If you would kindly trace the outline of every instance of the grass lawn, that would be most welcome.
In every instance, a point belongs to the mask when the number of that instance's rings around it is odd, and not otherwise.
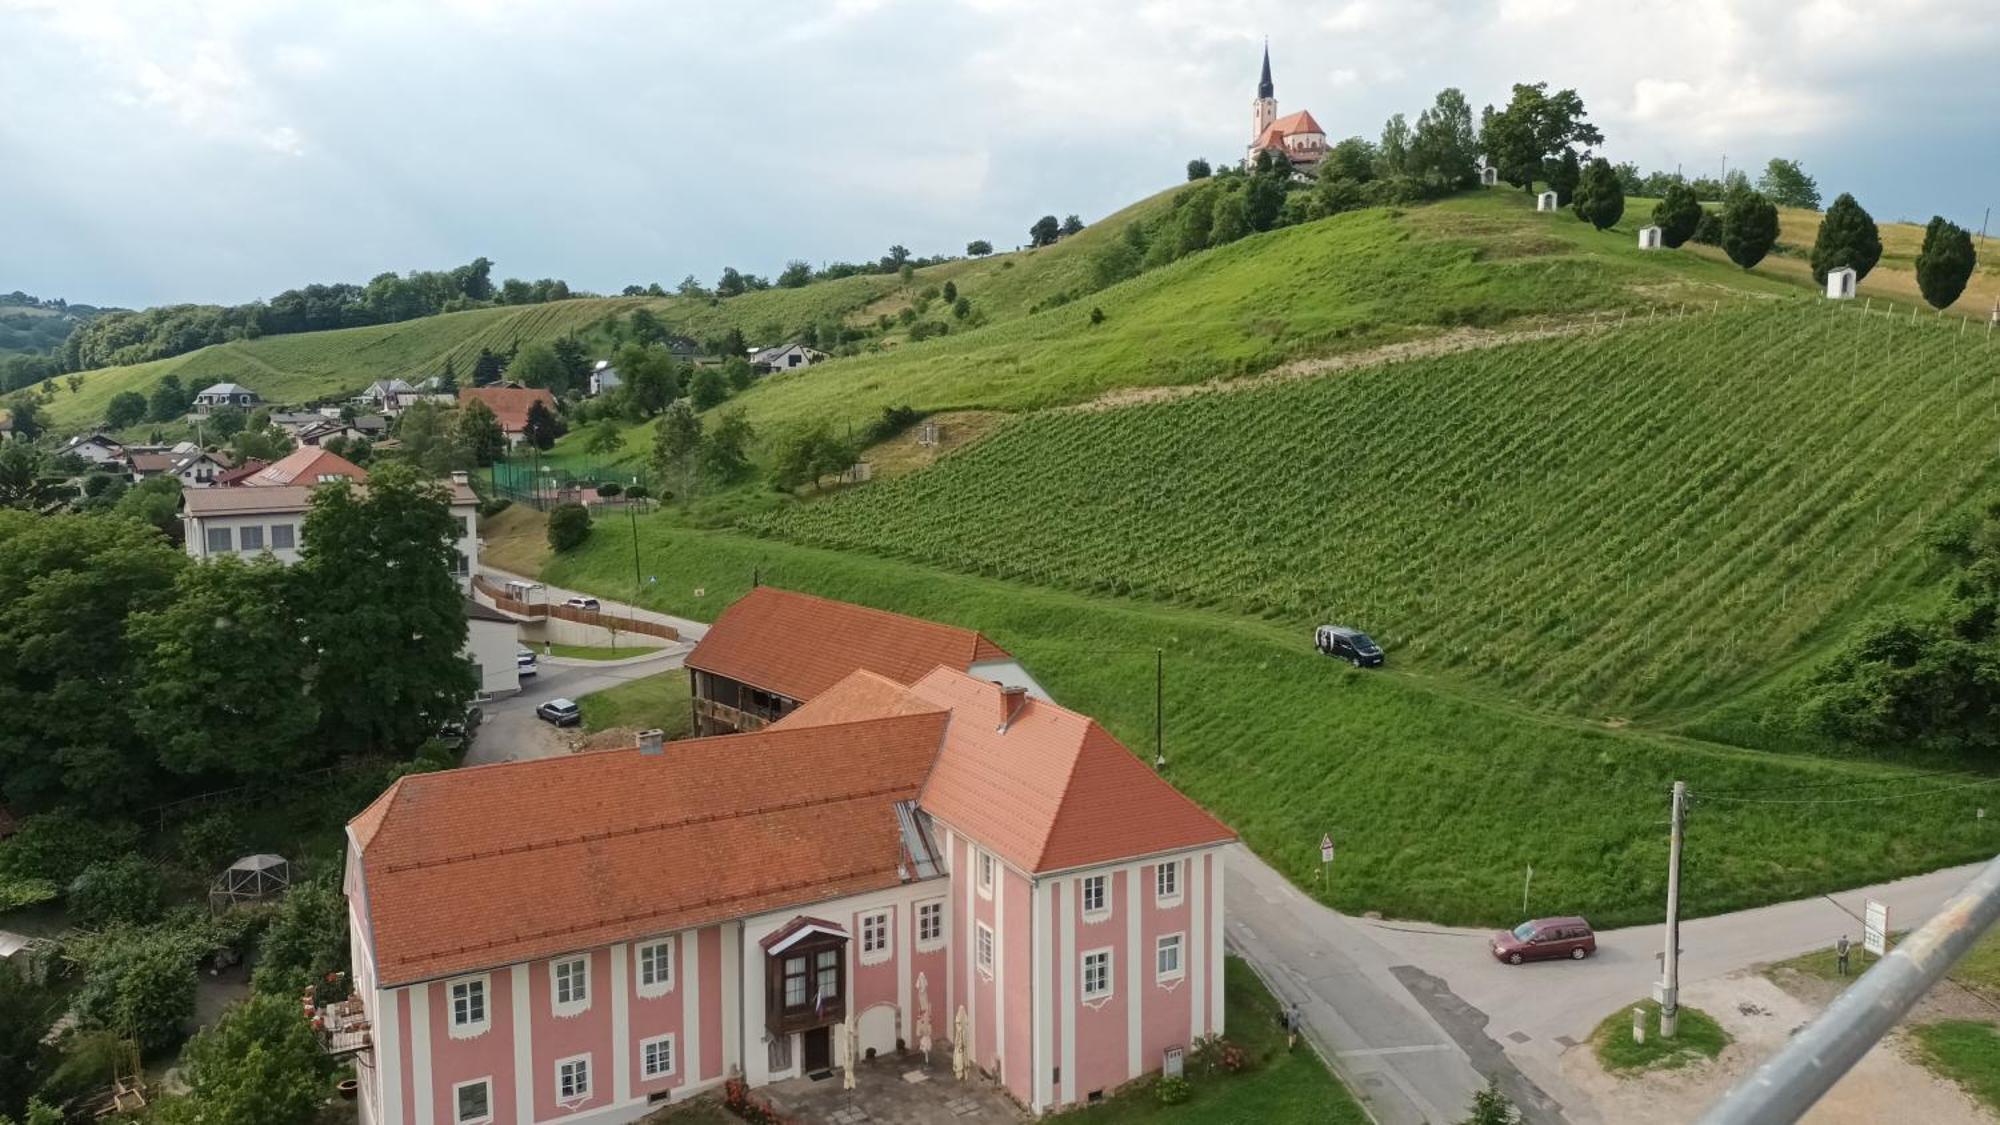
[[[1954,1080],[1991,1109],[2000,1112],[2000,1030],[1992,1022],[1971,1020],[1947,1020],[1915,1027],[1913,1032],[1922,1060],[1934,1072]]]
[[[1655,1001],[1645,1000],[1636,1005],[1644,1010],[1645,1043],[1635,1043],[1632,1038],[1630,1007],[1621,1008],[1605,1018],[1592,1033],[1592,1043],[1598,1059],[1605,1069],[1614,1073],[1677,1068],[1717,1056],[1732,1039],[1711,1017],[1697,1009],[1683,1005],[1680,1010],[1676,1036],[1670,1041],[1659,1036],[1659,1006]]]
[[[690,691],[687,672],[682,668],[632,681],[620,686],[584,696],[579,700],[585,729],[592,732],[613,728],[641,729],[660,728],[669,740],[687,737],[692,730]]]
[[[1240,1074],[1195,1075],[1190,1067],[1193,1098],[1176,1106],[1161,1106],[1150,1081],[1098,1104],[1058,1115],[1058,1119],[1091,1122],[1169,1123],[1173,1125],[1231,1125],[1254,1122],[1276,1125],[1364,1125],[1370,1119],[1307,1044],[1288,1051],[1278,1019],[1279,1004],[1247,964],[1232,955],[1226,962],[1227,1000],[1225,1039],[1245,1049],[1254,1065]]]
[[[480,520],[479,527],[481,561],[511,573],[529,575],[537,574],[554,553],[547,542],[547,517],[527,504],[511,504],[496,515]]]

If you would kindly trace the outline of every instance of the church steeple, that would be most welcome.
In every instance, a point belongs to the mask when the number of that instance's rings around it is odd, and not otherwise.
[[[1245,162],[1254,161],[1258,143],[1266,130],[1277,117],[1277,106],[1271,72],[1267,39],[1264,46],[1262,69],[1256,97],[1253,101],[1253,125],[1251,133],[1249,152]]]
[[[1261,76],[1257,92],[1258,99],[1274,99],[1274,87],[1271,72],[1268,45],[1268,40],[1265,41]]]

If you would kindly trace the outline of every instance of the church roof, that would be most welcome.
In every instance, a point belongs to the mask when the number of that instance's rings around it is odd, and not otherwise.
[[[1265,44],[1260,82],[1258,86],[1258,98],[1263,99],[1274,98],[1274,87],[1271,72],[1268,45],[1268,40]]]

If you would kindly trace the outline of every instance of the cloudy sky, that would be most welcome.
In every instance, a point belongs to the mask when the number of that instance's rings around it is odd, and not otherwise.
[[[1241,154],[1262,39],[1269,35],[1281,113],[1308,107],[1331,135],[1376,135],[1388,113],[1418,111],[1444,85],[1461,86],[1475,106],[1503,100],[1512,81],[1577,87],[1617,159],[1709,173],[1782,155],[1800,158],[1828,196],[1850,189],[1881,218],[1945,215],[1976,228],[2000,187],[2000,31],[1989,0],[1370,0],[1314,4],[1255,0],[673,0],[240,1],[0,0],[0,287],[100,304],[251,300],[297,285],[494,258],[498,276],[557,277],[598,292],[692,273],[711,282],[725,264],[773,275],[785,261],[869,258],[898,241],[922,253],[957,251],[975,236],[1012,247],[1040,213],[1102,215],[1179,179],[1188,157]]]

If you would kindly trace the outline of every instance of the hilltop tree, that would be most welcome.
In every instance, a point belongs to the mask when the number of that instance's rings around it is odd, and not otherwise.
[[[1549,94],[1545,83],[1515,84],[1509,105],[1499,112],[1489,105],[1482,114],[1480,145],[1503,179],[1532,195],[1536,177],[1543,174],[1549,161],[1559,161],[1566,152],[1574,158],[1573,146],[1582,146],[1587,150],[1603,143],[1603,134],[1586,120],[1584,103],[1572,88]]]
[[[1344,139],[1331,146],[1318,171],[1318,178],[1323,182],[1331,180],[1345,180],[1360,184],[1374,178],[1378,153],[1375,145],[1362,137],[1356,136]]]
[[[1202,158],[1196,158],[1188,161],[1186,168],[1186,177],[1189,182],[1210,177],[1212,173],[1212,169],[1208,161]]]
[[[1652,214],[1652,222],[1661,228],[1661,243],[1670,248],[1679,248],[1693,236],[1704,212],[1696,193],[1685,183],[1675,182],[1668,186]]]
[[[536,401],[530,405],[523,424],[523,432],[526,439],[538,449],[545,451],[551,448],[557,438],[561,436],[565,429],[564,425],[548,408],[544,402]]]
[[[471,399],[459,410],[455,428],[459,449],[479,467],[489,466],[505,453],[507,442],[505,434],[495,414],[483,400]]]
[[[813,270],[810,264],[802,260],[793,259],[787,262],[777,279],[776,283],[779,288],[802,288],[812,280]]]
[[[988,240],[978,239],[968,242],[966,249],[967,255],[973,257],[983,257],[994,253],[992,244]]]
[[[1455,88],[1446,88],[1438,94],[1432,107],[1421,112],[1410,137],[1404,170],[1429,195],[1442,195],[1477,183],[1477,158],[1479,154],[1472,111],[1462,92]]]
[[[734,266],[725,268],[714,289],[714,294],[718,297],[727,298],[737,296],[747,291],[747,286],[744,276]]]
[[[297,605],[306,641],[318,655],[314,687],[322,735],[335,750],[408,751],[423,742],[446,720],[458,717],[479,683],[463,653],[467,632],[461,589],[454,575],[462,526],[451,513],[444,488],[407,465],[389,464],[374,470],[365,493],[339,481],[317,487],[301,533],[301,560],[294,569],[299,584]]]
[[[145,421],[148,407],[145,397],[134,391],[123,391],[114,396],[107,405],[105,417],[105,426],[115,429],[123,429]]]
[[[691,495],[698,467],[703,436],[703,422],[687,401],[676,401],[667,408],[656,424],[652,453],[653,464],[661,479],[676,483],[675,494],[684,499]]]
[[[699,453],[702,473],[710,480],[723,485],[736,483],[747,475],[750,467],[748,448],[755,431],[739,407],[720,414],[716,425],[702,440]]]
[[[1721,224],[1721,246],[1730,259],[1746,271],[1763,259],[1775,243],[1779,233],[1778,209],[1771,201],[1755,191],[1741,190],[1731,194],[1723,209]]]
[[[1771,158],[1757,183],[1758,190],[1779,206],[1818,210],[1820,203],[1820,194],[1815,181],[1795,161],[1779,158]]]
[[[1404,175],[1407,167],[1411,136],[1411,130],[1403,114],[1398,113],[1391,116],[1385,123],[1376,151],[1374,174],[1375,178],[1386,179]]]
[[[1976,253],[1969,231],[1935,215],[1928,225],[1921,249],[1915,261],[1915,270],[1920,290],[1928,303],[1939,310],[1950,306],[1962,295],[1976,264]]]
[[[1037,247],[1052,245],[1061,234],[1060,221],[1054,215],[1045,215],[1036,221],[1030,228],[1030,246]]]
[[[1851,194],[1843,193],[1834,200],[1822,218],[1811,255],[1811,269],[1816,282],[1824,284],[1827,274],[1834,269],[1845,267],[1854,269],[1858,280],[1865,278],[1878,262],[1882,253],[1882,245],[1877,225]]]
[[[1066,216],[1060,228],[1061,235],[1065,237],[1071,236],[1081,232],[1084,228],[1084,224],[1077,214],[1072,213]]]
[[[1579,218],[1590,223],[1599,230],[1608,229],[1622,217],[1625,204],[1623,188],[1617,172],[1607,160],[1601,157],[1593,159],[1583,172],[1579,182],[1574,204],[1575,211]]]
[[[1581,180],[1581,168],[1574,150],[1565,149],[1559,157],[1550,161],[1545,171],[1545,176],[1549,189],[1557,194],[1558,207],[1567,207],[1573,202],[1577,186]]]

